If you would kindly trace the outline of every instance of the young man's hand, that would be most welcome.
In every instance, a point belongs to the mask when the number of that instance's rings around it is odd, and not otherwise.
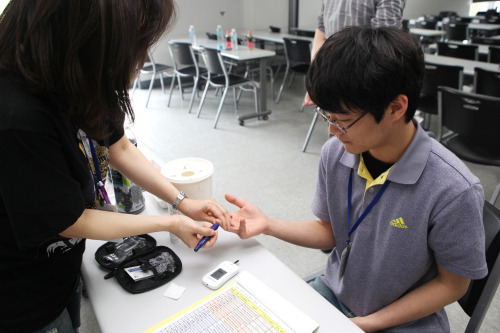
[[[263,233],[267,230],[268,224],[268,217],[255,205],[247,201],[238,198],[230,194],[226,194],[225,197],[228,202],[237,206],[241,209],[231,214],[231,225],[226,230],[235,233],[242,239],[246,239]]]

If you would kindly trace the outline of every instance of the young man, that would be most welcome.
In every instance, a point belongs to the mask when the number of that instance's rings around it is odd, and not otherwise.
[[[483,191],[479,181],[456,156],[428,136],[413,118],[417,105],[424,69],[423,54],[417,41],[410,35],[396,28],[367,28],[354,27],[343,30],[330,37],[318,52],[307,77],[307,90],[318,107],[316,111],[330,124],[329,129],[335,137],[329,140],[322,149],[316,193],[311,207],[318,220],[292,223],[268,217],[253,204],[228,194],[225,199],[241,208],[232,217],[232,225],[226,228],[245,239],[262,233],[302,246],[317,248],[334,248],[328,259],[325,275],[310,284],[366,332],[449,332],[449,325],[443,307],[459,299],[466,291],[471,279],[480,279],[487,274],[484,249],[484,231],[482,223]]]

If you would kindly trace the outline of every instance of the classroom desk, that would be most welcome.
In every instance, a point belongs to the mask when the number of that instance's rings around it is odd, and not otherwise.
[[[94,259],[94,253],[104,241],[88,240],[82,266],[82,276],[85,282],[86,289],[102,333],[132,333],[143,332],[212,293],[213,291],[202,285],[201,277],[224,260],[234,261],[239,260],[240,271],[247,271],[264,283],[320,324],[319,332],[363,332],[285,265],[255,240],[241,240],[234,234],[225,232],[220,229],[218,241],[212,249],[201,249],[196,253],[179,241],[175,245],[170,242],[169,233],[165,232],[150,234],[156,239],[158,244],[170,247],[181,259],[183,266],[182,273],[171,282],[187,288],[180,300],[175,300],[162,296],[169,284],[141,294],[130,294],[123,289],[114,278],[107,280],[102,279],[108,271],[100,267]],[[151,194],[145,192],[146,208],[143,214],[165,215],[167,211],[159,207]]]
[[[243,121],[252,118],[268,116],[272,111],[267,109],[267,79],[266,71],[268,58],[275,56],[275,51],[254,48],[254,50],[249,50],[247,46],[239,45],[237,49],[227,50],[223,49],[220,54],[224,57],[238,61],[259,60],[259,113],[250,113],[238,116],[238,121]],[[192,46],[194,51],[199,51],[201,46],[208,48],[217,48],[217,41],[206,39],[208,38],[197,38],[197,44]],[[190,39],[175,39],[171,41],[190,43]]]
[[[469,60],[458,58],[442,56],[430,54],[425,53],[425,61],[429,63],[449,65],[460,66],[464,67],[464,75],[468,75],[473,76],[474,74],[474,68],[477,67],[489,70],[494,71],[500,72],[498,68],[498,64],[476,61]]]

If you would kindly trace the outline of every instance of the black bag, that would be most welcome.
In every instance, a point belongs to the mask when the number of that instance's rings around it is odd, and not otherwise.
[[[122,287],[129,292],[134,294],[149,291],[165,284],[180,274],[182,267],[182,263],[180,259],[170,248],[163,246],[156,246],[156,240],[151,236],[147,234],[143,235],[128,237],[119,243],[115,242],[108,242],[99,247],[95,254],[95,260],[102,266],[112,271],[103,278],[108,279],[114,276]],[[136,281],[127,273],[126,269],[138,265],[143,272],[147,271],[152,272],[152,276]]]

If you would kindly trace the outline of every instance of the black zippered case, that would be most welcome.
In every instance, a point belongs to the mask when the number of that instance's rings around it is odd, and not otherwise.
[[[182,263],[179,257],[169,248],[165,246],[156,246],[157,242],[153,237],[147,234],[124,238],[123,242],[107,242],[98,248],[95,254],[95,260],[102,266],[111,271],[103,277],[108,280],[114,276],[120,285],[127,291],[134,294],[141,293],[157,288],[167,283],[179,275],[182,269]],[[152,276],[136,281],[126,272],[126,269],[135,266],[139,266],[142,272],[152,272]],[[119,250],[127,247],[126,251]]]

